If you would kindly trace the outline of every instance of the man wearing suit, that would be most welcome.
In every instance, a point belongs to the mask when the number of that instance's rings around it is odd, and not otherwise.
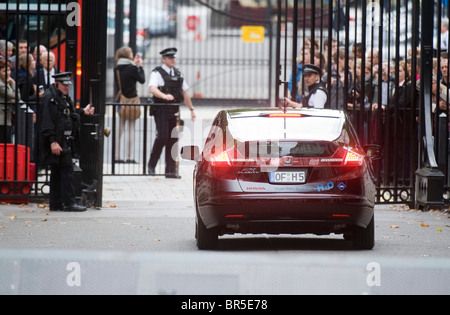
[[[34,83],[38,87],[43,86],[46,90],[51,85],[55,83],[53,76],[59,72],[55,66],[55,55],[50,51],[46,51],[41,54],[40,59],[40,67],[37,67],[35,71],[36,71],[34,78]]]

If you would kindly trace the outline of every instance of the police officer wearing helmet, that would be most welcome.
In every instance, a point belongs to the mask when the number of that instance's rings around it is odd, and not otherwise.
[[[285,98],[286,103],[287,101],[288,106],[297,107],[321,108],[325,108],[328,102],[328,93],[327,89],[325,85],[321,80],[321,68],[312,64],[307,64],[303,66],[303,75],[304,81],[308,88],[309,94],[303,97],[302,98],[302,103],[298,103],[288,99],[289,98]]]
[[[156,104],[152,106],[151,112],[154,117],[157,131],[157,136],[154,143],[148,166],[148,171],[150,175],[155,175],[155,169],[163,149],[165,146],[165,171],[166,177],[176,177],[176,163],[172,155],[172,148],[178,139],[172,137],[172,131],[177,125],[177,115],[179,111],[179,106],[169,104],[178,104],[184,102],[191,112],[191,117],[194,122],[196,117],[194,112],[194,108],[188,91],[189,87],[181,73],[175,66],[177,49],[175,48],[167,48],[160,52],[162,59],[162,65],[154,69],[150,75],[149,84],[150,91],[153,96],[153,102]]]
[[[50,211],[86,211],[86,208],[79,205],[75,202],[74,171],[72,159],[74,153],[74,145],[79,139],[80,115],[94,115],[94,108],[90,105],[83,109],[76,109],[69,95],[69,91],[72,73],[68,72],[52,75],[56,82],[46,90],[39,108],[37,121],[40,138],[39,139],[39,152],[41,164],[50,166],[51,173],[50,182]]]

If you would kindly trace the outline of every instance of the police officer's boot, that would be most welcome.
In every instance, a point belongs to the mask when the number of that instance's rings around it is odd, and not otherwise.
[[[76,203],[73,204],[68,206],[65,205],[63,209],[63,211],[70,212],[82,212],[87,211],[86,207],[81,206]]]

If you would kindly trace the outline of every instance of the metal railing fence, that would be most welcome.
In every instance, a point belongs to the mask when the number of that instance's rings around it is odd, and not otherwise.
[[[159,105],[143,102],[139,104],[131,104],[111,103],[105,104],[105,125],[108,129],[104,144],[104,156],[103,175],[108,176],[120,175],[121,176],[149,176],[149,170],[148,164],[155,139],[157,135],[156,126],[153,116],[150,115],[152,110]],[[122,118],[119,114],[119,110],[121,106],[139,106],[141,114],[137,120],[129,120]],[[166,149],[164,148],[153,176],[165,176],[165,159]],[[171,132],[173,137],[177,137],[177,133],[181,133],[183,126],[178,112],[176,130]],[[178,151],[176,147],[172,150],[177,152],[174,156],[177,165],[175,177],[179,176],[178,162]],[[158,104],[161,105],[178,107],[183,104]]]

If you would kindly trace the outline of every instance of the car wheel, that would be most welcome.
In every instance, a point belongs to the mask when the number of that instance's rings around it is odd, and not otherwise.
[[[197,217],[196,224],[196,232],[197,246],[199,250],[216,249],[218,246],[218,236],[217,229],[213,228],[214,229],[207,229],[202,221],[200,217]]]
[[[374,245],[375,245],[375,241],[374,216],[373,216],[367,228],[355,227],[353,235],[353,247],[356,249],[364,249],[368,250],[373,249]]]

